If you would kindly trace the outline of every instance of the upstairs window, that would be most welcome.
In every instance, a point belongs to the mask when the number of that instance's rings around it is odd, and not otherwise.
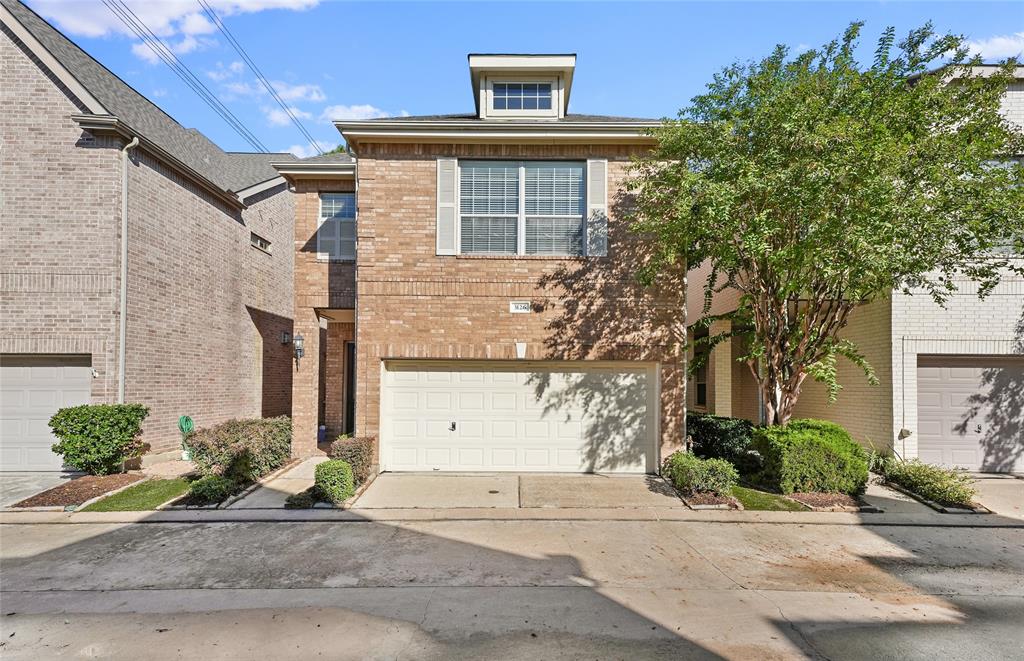
[[[356,206],[354,193],[321,193],[320,198],[320,207],[317,237],[317,251],[319,259],[338,260],[354,260],[356,256]]]
[[[493,83],[493,109],[498,110],[552,110],[552,85],[548,83]]]
[[[584,200],[584,164],[572,162],[534,162],[466,161],[460,163],[459,228],[459,245],[461,254],[489,254],[575,256],[583,254],[586,206]]]

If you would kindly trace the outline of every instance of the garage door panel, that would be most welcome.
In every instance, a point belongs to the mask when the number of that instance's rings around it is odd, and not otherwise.
[[[414,402],[398,393],[416,392],[417,409],[385,406],[382,415],[382,462],[385,470],[515,470],[644,472],[653,469],[655,416],[653,366],[515,363],[497,362],[435,364],[402,362],[385,364],[382,402]],[[449,450],[448,454],[426,452],[424,446],[436,448],[440,442]],[[409,434],[415,428],[422,435],[416,439]]]
[[[1024,396],[1024,356],[920,356],[918,367],[918,456],[925,461],[974,470],[1007,471],[1024,471],[1024,422],[1021,401]]]

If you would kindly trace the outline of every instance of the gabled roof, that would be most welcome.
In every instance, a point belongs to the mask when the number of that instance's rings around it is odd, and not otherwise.
[[[269,163],[296,159],[290,154],[226,153],[197,130],[183,126],[88,54],[19,0],[0,0],[1,4],[29,34],[85,91],[91,102],[82,99],[85,114],[101,117],[116,118],[117,122],[106,122],[112,127],[120,124],[119,130],[136,134],[165,154],[221,191],[233,193],[276,178],[278,174]]]

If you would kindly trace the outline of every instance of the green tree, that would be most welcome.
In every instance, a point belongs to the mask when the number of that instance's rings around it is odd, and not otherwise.
[[[649,157],[635,161],[627,189],[633,194],[635,230],[651,238],[653,260],[639,274],[648,283],[681,266],[709,265],[711,275],[703,285],[706,304],[699,324],[710,326],[711,295],[729,289],[739,291],[739,309],[727,315],[734,330],[700,339],[711,346],[742,333],[750,349],[743,357],[757,380],[770,424],[786,424],[807,376],[825,383],[833,401],[841,387],[836,380],[836,359],[843,356],[862,368],[871,382],[878,382],[858,347],[839,336],[854,308],[901,290],[922,290],[942,304],[955,292],[954,275],[978,281],[982,297],[991,291],[1003,273],[1024,271],[1020,262],[1007,257],[1024,248],[1024,168],[1016,157],[1024,153],[1024,135],[1000,115],[1000,101],[1013,77],[1016,61],[976,70],[981,61],[969,60],[962,37],[936,34],[930,24],[913,31],[896,46],[892,27],[881,36],[871,65],[860,65],[854,55],[862,24],[853,23],[837,41],[792,57],[783,45],[760,62],[733,65],[721,71],[691,106],[653,132],[659,142]]]

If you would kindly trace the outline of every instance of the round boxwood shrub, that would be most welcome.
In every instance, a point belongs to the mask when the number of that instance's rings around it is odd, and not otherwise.
[[[214,475],[207,475],[197,479],[190,484],[189,493],[189,500],[194,504],[218,504],[234,493],[238,486],[233,480],[222,476]]]
[[[359,437],[351,438],[347,436],[341,436],[331,444],[329,452],[330,457],[348,462],[352,468],[356,485],[362,485],[369,477],[373,463],[374,451],[376,441],[375,437]]]
[[[703,459],[693,454],[684,452],[676,452],[667,458],[663,466],[663,474],[684,496],[705,493],[720,496],[729,496],[738,479],[736,468],[728,460],[717,458]]]
[[[335,504],[340,504],[355,494],[354,478],[351,465],[343,460],[328,460],[317,465],[315,469],[315,478],[314,483],[319,495],[326,500]]]
[[[753,446],[762,458],[762,467],[753,478],[760,484],[785,494],[797,492],[829,492],[856,495],[864,492],[868,477],[868,453],[851,438],[848,432],[839,425],[826,420],[791,420],[787,425],[754,429]]]
[[[144,447],[140,437],[142,423],[149,413],[148,408],[140,404],[101,404],[70,407],[61,409],[49,419],[49,426],[59,441],[51,447],[53,452],[62,455],[64,463],[76,469],[95,475],[104,475],[123,471],[124,462],[140,455]]]

